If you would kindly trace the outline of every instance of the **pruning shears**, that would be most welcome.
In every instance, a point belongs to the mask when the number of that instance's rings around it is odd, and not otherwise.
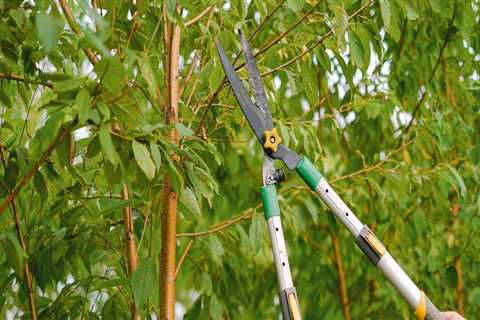
[[[237,74],[235,69],[218,41],[216,45],[220,60],[231,88],[241,109],[264,151],[264,157],[262,173],[263,181],[261,192],[265,218],[267,222],[278,279],[280,303],[284,320],[301,320],[301,314],[297,293],[292,280],[281,222],[279,205],[275,186],[286,178],[281,169],[276,169],[274,164],[275,160],[281,160],[289,170],[295,170],[305,182],[321,199],[329,208],[335,216],[348,230],[354,238],[357,245],[373,264],[377,266],[413,309],[417,318],[421,320],[439,320],[444,319],[442,315],[426,295],[414,283],[401,267],[388,252],[382,243],[369,228],[359,220],[353,212],[341,199],[307,157],[299,155],[282,144],[282,139],[274,126],[266,95],[254,55],[244,35],[239,31],[241,45],[245,57],[248,78],[253,96],[253,102]]]

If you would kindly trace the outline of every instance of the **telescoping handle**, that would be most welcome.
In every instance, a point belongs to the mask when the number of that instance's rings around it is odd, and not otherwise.
[[[368,227],[360,222],[360,221],[352,211],[342,200],[331,187],[321,174],[307,158],[303,156],[296,168],[297,172],[312,190],[316,192],[333,213],[350,232],[354,237],[357,244],[373,264],[379,268],[390,282],[415,311],[416,319],[423,320],[442,320],[443,316],[429,299],[413,282],[389,253],[381,242]]]
[[[301,320],[301,315],[296,290],[293,285],[283,233],[280,216],[280,210],[279,208],[275,185],[269,185],[262,187],[261,194],[264,210],[264,215],[268,225],[269,233],[272,245],[272,249],[277,273],[277,278],[280,290],[279,295],[282,312],[283,320]]]

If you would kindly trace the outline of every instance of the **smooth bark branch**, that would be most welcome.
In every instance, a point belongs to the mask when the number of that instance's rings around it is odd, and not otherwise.
[[[30,316],[32,320],[36,320],[38,318],[37,315],[36,303],[34,294],[33,289],[33,285],[32,276],[27,259],[25,259],[23,266],[23,271],[25,279],[25,285],[29,302]],[[17,237],[22,248],[25,253],[29,253],[27,247],[20,224],[20,219],[17,206],[14,198],[11,203],[11,208],[13,215]],[[4,154],[2,145],[0,148],[0,158],[5,170],[7,169],[7,165]]]
[[[333,246],[334,252],[335,264],[337,272],[338,277],[339,289],[340,300],[343,314],[345,320],[351,320],[351,316],[350,314],[348,293],[346,285],[346,279],[344,269],[342,255],[341,257],[340,245],[337,236],[331,231],[331,238]]]
[[[78,36],[83,37],[83,35],[80,29],[76,23],[73,15],[66,1],[67,0],[59,0],[60,5],[64,13],[68,23],[73,32],[77,34]],[[89,60],[93,65],[97,62],[97,58],[96,56],[90,48],[86,48],[85,47],[84,52]]]
[[[47,149],[42,155],[27,172],[22,178],[15,188],[11,190],[0,206],[0,216],[10,204],[25,185],[31,180],[34,175],[38,170],[40,166],[50,155],[56,147],[60,144],[70,131],[73,127],[73,123],[69,128],[62,128],[54,140]]]
[[[53,84],[49,82],[44,82],[37,80],[31,79],[27,79],[24,77],[20,75],[9,73],[4,73],[0,72],[0,79],[5,79],[10,80],[23,82],[28,83],[36,84],[48,87],[52,89],[53,89]]]
[[[187,27],[199,21],[200,20],[214,8],[215,6],[212,5],[208,7],[203,11],[197,15],[197,16],[186,22],[185,23],[184,25]]]
[[[161,245],[160,268],[160,319],[174,320],[175,314],[175,283],[176,261],[176,232],[177,206],[178,196],[173,189],[171,179],[169,174],[165,173],[164,177],[163,194],[163,206],[161,216],[161,237],[162,241]],[[179,89],[179,60],[180,38],[180,30],[179,26],[169,22],[165,17],[166,26],[165,31],[166,43],[165,47],[167,54],[165,61],[166,67],[166,81],[168,93],[165,114],[166,123],[170,125],[176,123],[178,119]],[[178,136],[177,131],[173,128],[170,132],[170,140],[174,143],[178,143]]]
[[[188,254],[193,244],[195,237],[188,242],[188,243],[181,257],[180,258],[176,268],[175,277],[175,278],[177,277],[181,267],[182,266],[184,261]]]
[[[204,231],[185,233],[178,233],[176,237],[195,237],[193,238],[200,237],[210,235],[221,231],[237,223],[250,219],[255,211],[261,207],[261,204],[253,208],[249,208],[239,215],[233,218],[225,220],[221,222],[211,226],[208,230]]]
[[[132,207],[128,206],[123,209],[125,237],[126,244],[127,264],[127,268],[128,274],[130,277],[137,268],[138,263],[138,259],[136,246],[135,239],[135,235],[133,223],[133,217],[131,208]],[[132,319],[136,320],[140,320],[140,315],[136,306],[134,302],[132,302],[131,309]],[[129,200],[129,194],[128,187],[124,182],[121,196],[122,200],[127,201]]]
[[[465,315],[464,300],[464,292],[461,265],[460,257],[456,257],[454,261],[454,265],[456,272],[457,277],[456,298],[457,306],[457,310],[461,315]]]

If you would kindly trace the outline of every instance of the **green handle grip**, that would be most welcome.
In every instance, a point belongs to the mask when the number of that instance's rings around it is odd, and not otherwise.
[[[280,210],[275,185],[266,185],[261,188],[261,196],[263,204],[264,210],[264,215],[266,220],[273,216],[279,216],[280,214]]]
[[[307,157],[303,156],[296,168],[295,168],[297,172],[311,189],[315,191],[316,188],[319,182],[322,178],[322,176],[318,170],[317,170],[313,164]]]

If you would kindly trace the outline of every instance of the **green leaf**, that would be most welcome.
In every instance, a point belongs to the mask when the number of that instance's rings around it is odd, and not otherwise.
[[[40,171],[36,171],[38,172],[34,175],[34,179],[33,180],[35,188],[40,195],[41,198],[44,203],[47,200],[48,196],[48,190],[46,182],[41,172]]]
[[[349,42],[352,59],[353,63],[358,67],[362,69],[364,69],[367,64],[365,52],[361,41],[359,37],[356,33],[351,30],[349,32]]]
[[[160,151],[158,147],[154,142],[150,142],[150,151],[152,158],[155,163],[157,170],[160,170],[161,168],[161,155]]]
[[[115,168],[119,160],[119,158],[112,140],[110,133],[110,128],[109,124],[102,124],[99,130],[99,137],[100,145],[101,145],[104,157],[105,157]]]
[[[126,83],[126,76],[123,64],[113,57],[107,57],[100,60],[95,66],[95,71],[98,77],[101,79],[103,87],[112,94],[117,94],[121,92]]]
[[[345,50],[345,34],[348,28],[348,15],[344,9],[338,5],[334,3],[333,8],[334,17],[332,23],[335,36],[337,43],[338,48],[341,50]]]
[[[298,14],[302,10],[305,3],[304,1],[298,0],[287,0],[287,4],[288,8],[292,10],[293,11]]]
[[[188,128],[184,125],[181,123],[177,123],[176,122],[175,127],[178,132],[180,136],[180,138],[188,136],[192,136],[193,135],[193,131],[189,128]]]
[[[148,57],[144,56],[143,56],[140,62],[140,71],[142,76],[145,80],[147,84],[149,94],[155,101],[157,98],[157,84],[154,72],[150,64],[150,61]]]
[[[0,241],[2,244],[4,249],[4,253],[7,259],[8,264],[15,270],[17,278],[22,279],[23,277],[23,265],[24,261],[27,257],[27,255],[21,246],[17,239],[12,233],[8,232],[3,232],[0,236]]]
[[[146,300],[149,296],[153,289],[157,284],[156,278],[157,279],[155,258],[151,257],[147,257],[141,259],[137,270],[132,274],[130,284],[132,288],[134,298],[136,306],[141,306]]]
[[[225,251],[222,244],[219,239],[215,236],[210,236],[209,239],[208,247],[211,253],[212,261],[218,265],[222,265],[222,257],[225,252]]]
[[[466,194],[467,190],[464,180],[455,168],[449,165],[448,167],[453,176],[460,191],[460,195],[464,198]]]
[[[180,193],[180,204],[186,209],[181,211],[186,211],[191,215],[198,216],[196,217],[200,216],[201,212],[196,198],[194,193],[193,192],[189,187],[185,187]]]
[[[44,126],[36,131],[35,135],[30,144],[31,145],[30,150],[31,155],[34,159],[38,159],[41,155],[49,146],[54,140],[57,136],[62,125],[66,120],[65,114],[61,111],[58,112],[52,113],[51,112]]]
[[[151,180],[155,177],[156,168],[154,163],[148,150],[147,147],[140,143],[135,140],[132,140],[132,147],[135,159],[140,168],[145,174],[148,179]]]
[[[380,4],[381,12],[385,28],[385,29],[392,37],[396,41],[400,41],[400,31],[398,25],[398,13],[396,4],[394,2],[387,0],[380,0]]]
[[[35,18],[36,29],[38,34],[39,39],[42,45],[47,52],[49,52],[55,47],[63,29],[63,24],[61,20],[54,17],[48,14],[44,13],[38,13]]]
[[[215,294],[211,294],[213,295],[210,298],[210,302],[209,306],[210,314],[211,319],[222,319],[223,311],[223,306],[218,298]]]
[[[88,119],[90,114],[91,108],[91,98],[89,93],[88,90],[84,89],[80,89],[76,96],[75,101],[75,105],[77,109],[78,117],[78,121],[80,125],[83,125]]]
[[[374,101],[367,103],[366,107],[365,105],[365,110],[369,119],[374,119],[381,113],[384,106],[382,103]]]

